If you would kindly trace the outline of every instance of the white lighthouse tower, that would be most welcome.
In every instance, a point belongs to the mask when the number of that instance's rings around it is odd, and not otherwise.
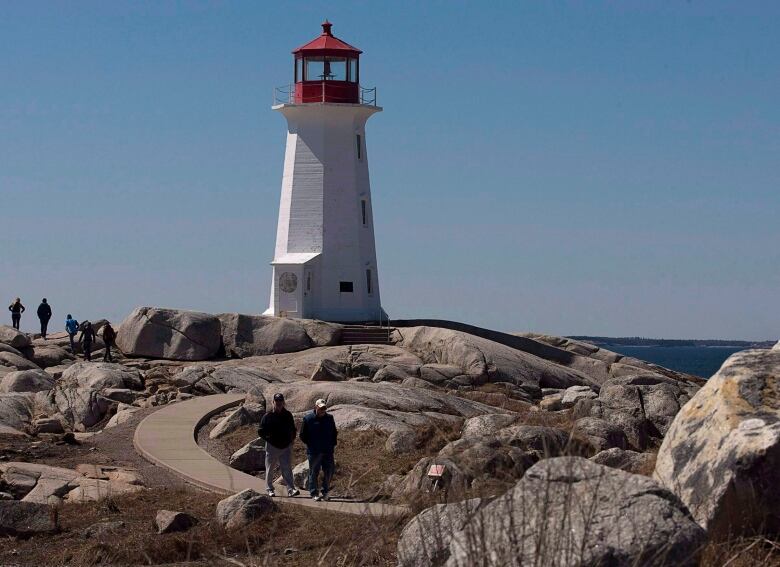
[[[375,321],[385,317],[381,307],[370,188],[365,128],[367,118],[383,109],[376,105],[376,90],[361,88],[359,81],[359,50],[332,35],[330,22],[325,21],[321,36],[293,51],[295,84],[276,91],[274,110],[281,112],[287,121],[288,128],[270,299],[267,315],[295,317],[347,322]]]

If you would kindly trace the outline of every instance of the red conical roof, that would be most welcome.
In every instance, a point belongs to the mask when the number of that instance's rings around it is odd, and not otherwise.
[[[343,56],[352,55],[358,56],[362,51],[333,36],[331,32],[332,24],[326,20],[322,25],[323,31],[320,36],[293,51],[292,54],[317,55],[341,55]]]

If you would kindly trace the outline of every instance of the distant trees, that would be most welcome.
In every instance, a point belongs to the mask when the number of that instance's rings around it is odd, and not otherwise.
[[[757,341],[757,342],[734,340],[712,340],[662,339],[639,337],[611,337],[589,336],[569,336],[569,338],[586,342],[599,346],[636,346],[683,347],[709,347],[764,348],[771,348],[775,342],[769,341]]]

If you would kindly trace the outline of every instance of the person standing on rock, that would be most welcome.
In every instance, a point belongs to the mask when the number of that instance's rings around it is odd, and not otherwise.
[[[50,318],[51,320],[52,312],[51,306],[47,303],[47,299],[43,297],[42,301],[37,310],[37,314],[40,321],[41,329],[41,338],[46,339],[48,325]]]
[[[112,346],[115,346],[116,335],[115,331],[111,325],[110,322],[106,322],[102,330],[102,337],[105,344],[105,350],[103,360],[105,362],[113,362],[111,351]]]
[[[267,496],[274,497],[275,493],[273,484],[274,470],[278,462],[284,482],[288,488],[288,496],[292,497],[301,494],[295,487],[291,464],[292,446],[297,432],[292,414],[285,407],[285,400],[283,394],[277,392],[273,398],[273,408],[271,412],[265,413],[261,421],[258,433],[266,442],[265,468]]]
[[[91,350],[93,341],[97,339],[94,329],[89,321],[85,320],[81,327],[81,334],[78,341],[82,346],[85,361],[91,361]]]
[[[72,354],[75,354],[75,344],[74,339],[77,334],[79,330],[79,324],[77,320],[73,319],[71,314],[68,314],[65,323],[65,327],[69,338],[71,351]]]
[[[337,441],[337,430],[333,416],[327,413],[327,405],[324,399],[318,399],[315,403],[315,409],[304,417],[300,435],[300,439],[306,444],[309,469],[308,487],[312,498],[317,501],[329,499],[330,482],[335,468],[334,452]],[[321,469],[323,473],[322,492],[318,492],[318,478]]]
[[[19,297],[17,297],[14,302],[9,305],[9,311],[11,311],[12,320],[12,324],[14,329],[19,330],[21,315],[25,310],[25,307],[23,306]]]

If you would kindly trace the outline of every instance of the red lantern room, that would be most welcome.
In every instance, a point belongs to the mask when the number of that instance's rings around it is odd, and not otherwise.
[[[300,103],[312,103],[319,102],[361,104],[375,104],[375,90],[371,90],[370,100],[366,100],[363,89],[359,87],[359,58],[361,51],[336,37],[331,33],[332,24],[326,20],[322,25],[322,34],[318,37],[293,51],[295,66],[294,76],[295,86],[291,89],[289,102]]]

